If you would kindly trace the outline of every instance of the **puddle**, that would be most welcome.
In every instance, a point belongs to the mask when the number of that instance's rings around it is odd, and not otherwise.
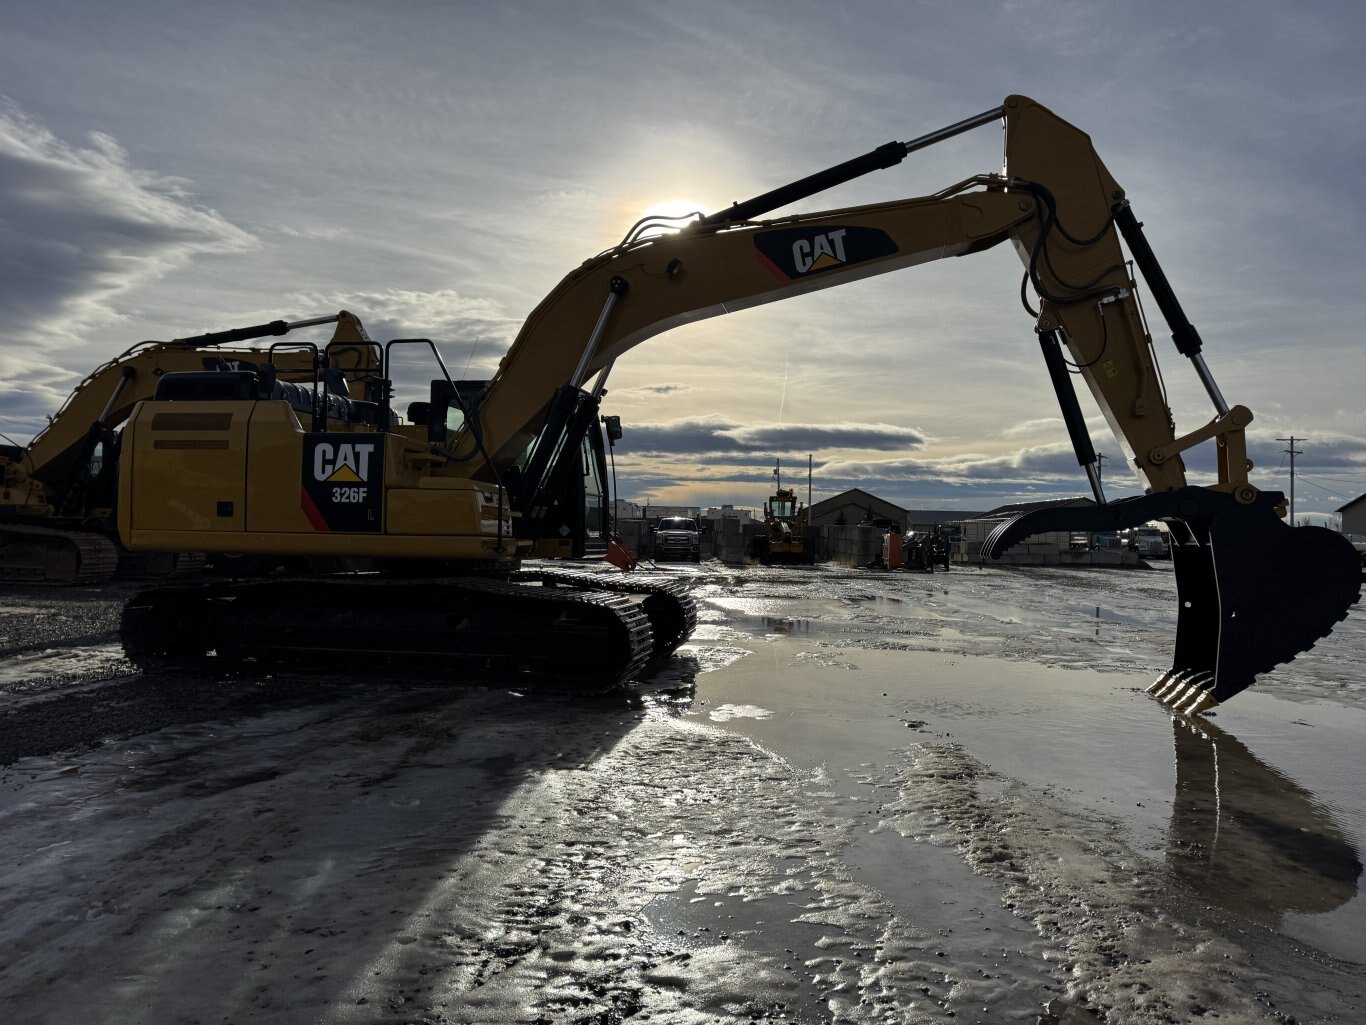
[[[1004,909],[1000,885],[969,870],[956,850],[921,844],[915,846],[915,874],[907,876],[907,839],[889,828],[858,831],[844,856],[859,882],[898,897],[902,915],[920,938],[919,950],[903,951],[900,959],[920,967],[920,979],[898,979],[897,988],[920,989],[924,996],[950,996],[966,1021],[1032,1021],[1040,1008],[1062,992],[1045,959],[1047,947],[1034,928]],[[935,974],[944,983],[951,977],[955,984],[934,989]]]
[[[851,769],[849,758],[881,749],[891,753],[922,736],[961,745],[996,775],[1025,784],[1038,797],[1091,815],[1098,844],[1112,831],[1155,872],[1165,873],[1195,908],[1207,904],[1280,931],[1344,960],[1366,964],[1366,900],[1359,893],[1366,836],[1366,793],[1359,738],[1366,733],[1366,711],[1324,704],[1293,704],[1274,696],[1248,692],[1221,709],[1201,734],[1176,721],[1141,690],[1148,678],[922,651],[851,650],[860,672],[850,673],[841,658],[811,658],[795,638],[769,638],[763,655],[707,677],[699,695],[725,706],[774,708],[778,715],[727,721],[799,768],[833,773]],[[1232,731],[1250,728],[1246,743]]]
[[[772,711],[752,705],[740,705],[724,704],[709,710],[707,714],[712,721],[719,722],[728,721],[736,719],[766,719],[774,715]]]
[[[1354,927],[1343,921],[1313,923],[1313,917],[1338,911],[1356,898],[1363,868],[1358,847],[1329,812],[1308,790],[1257,758],[1243,743],[1210,723],[1174,722],[1177,779],[1165,862],[1173,875],[1199,897],[1276,927],[1288,912],[1301,917],[1288,923],[1288,933],[1308,939],[1311,932],[1318,946],[1332,954],[1359,962],[1366,962],[1366,918],[1356,908]]]
[[[128,668],[121,644],[53,649],[17,654],[0,663],[0,687],[37,682],[51,683],[54,677],[67,678],[77,675],[85,676],[108,671]]]

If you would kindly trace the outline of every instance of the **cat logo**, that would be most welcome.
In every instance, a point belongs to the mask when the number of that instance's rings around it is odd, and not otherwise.
[[[841,228],[816,236],[811,239],[797,239],[792,246],[793,265],[801,275],[814,270],[820,270],[846,262],[844,240],[847,230]]]
[[[300,467],[302,480],[300,507],[313,530],[320,532],[360,533],[382,531],[386,493],[383,487],[386,437],[382,434],[374,433],[340,435],[326,432],[305,435]]]
[[[842,270],[857,264],[890,256],[898,252],[898,247],[888,234],[880,229],[858,226],[826,226],[821,230],[810,228],[789,228],[757,232],[754,241],[758,261],[780,281],[786,282],[826,272]]]
[[[337,443],[321,442],[316,445],[313,454],[313,471],[314,479],[321,482],[338,483],[363,483],[369,480],[370,462],[376,446],[372,443]]]

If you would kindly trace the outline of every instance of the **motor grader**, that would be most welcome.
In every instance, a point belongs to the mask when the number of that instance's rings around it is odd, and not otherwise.
[[[764,532],[754,536],[751,542],[751,557],[763,564],[797,564],[812,562],[812,554],[808,547],[805,533],[807,525],[807,511],[800,503],[793,489],[779,486],[765,502],[763,524]]]
[[[1286,526],[1282,496],[1252,483],[1245,436],[1252,412],[1226,401],[1203,357],[1203,346],[1154,255],[1128,199],[1083,132],[1027,97],[1010,95],[1000,106],[907,142],[894,142],[747,201],[681,222],[647,217],[615,245],[570,272],[531,313],[491,381],[470,394],[442,370],[413,424],[392,423],[392,355],[400,345],[432,346],[426,339],[397,339],[382,346],[372,420],[312,423],[241,371],[230,387],[201,370],[138,403],[124,430],[117,516],[120,536],[129,549],[354,556],[372,559],[389,577],[167,587],[130,601],[122,629],[130,654],[149,663],[165,657],[268,661],[284,657],[417,655],[473,673],[494,669],[586,688],[627,680],[653,651],[670,650],[688,635],[694,615],[684,594],[519,570],[538,545],[574,530],[552,511],[565,503],[615,360],[670,327],[1010,242],[1025,264],[1021,294],[1077,457],[1097,502],[1095,508],[1034,510],[1004,523],[983,547],[989,557],[1038,531],[1111,531],[1161,519],[1171,532],[1179,619],[1172,667],[1153,689],[1170,706],[1198,714],[1324,637],[1360,597],[1359,559],[1342,536],[1320,528]],[[1005,169],[971,176],[930,196],[807,213],[774,212],[960,133],[988,124],[1004,124]],[[1140,279],[1214,408],[1178,434],[1139,297]],[[1107,502],[1072,377],[1084,380],[1146,492],[1137,497]],[[1215,449],[1217,477],[1201,485],[1188,481],[1182,454],[1200,444]]]

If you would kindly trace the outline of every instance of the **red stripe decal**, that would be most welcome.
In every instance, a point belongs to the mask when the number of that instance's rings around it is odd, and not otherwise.
[[[325,518],[317,507],[306,489],[301,488],[301,508],[316,532],[330,532],[331,529]]]
[[[756,249],[755,254],[759,262],[763,266],[781,282],[788,282],[793,280],[762,252]]]

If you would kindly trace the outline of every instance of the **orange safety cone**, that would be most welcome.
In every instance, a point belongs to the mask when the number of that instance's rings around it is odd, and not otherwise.
[[[616,537],[609,539],[606,560],[624,571],[629,572],[635,569],[638,561],[635,555],[621,543]]]

